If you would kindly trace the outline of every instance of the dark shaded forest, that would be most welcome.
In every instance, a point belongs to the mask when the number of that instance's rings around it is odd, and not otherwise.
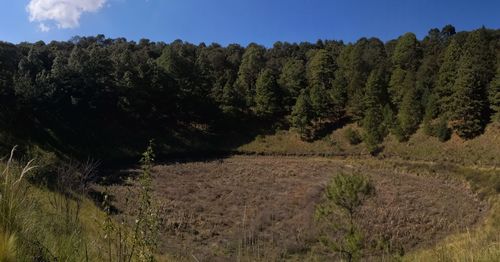
[[[487,124],[500,118],[500,31],[483,28],[468,32],[456,32],[454,26],[448,25],[441,29],[433,29],[420,41],[412,32],[385,43],[376,38],[362,38],[355,43],[319,40],[315,43],[275,43],[270,49],[254,43],[244,47],[234,43],[225,47],[218,44],[192,44],[178,40],[168,44],[141,39],[138,43],[121,38],[109,39],[102,35],[94,37],[75,37],[65,42],[11,44],[0,41],[0,146],[6,149],[15,144],[33,144],[52,151],[83,157],[88,155],[111,158],[137,155],[152,137],[164,152],[228,148],[253,135],[281,129],[294,129],[306,140],[315,140],[335,128],[356,121],[364,130],[363,139],[371,152],[376,153],[386,135],[393,134],[401,141],[406,141],[421,125],[428,135],[447,141],[453,132],[466,140],[481,135]]]

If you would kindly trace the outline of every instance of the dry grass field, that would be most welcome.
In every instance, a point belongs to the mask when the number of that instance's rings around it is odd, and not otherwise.
[[[267,261],[288,259],[293,260],[332,258],[318,242],[318,230],[320,226],[314,218],[315,207],[324,200],[323,190],[333,176],[343,173],[359,173],[368,176],[375,188],[375,194],[364,202],[355,214],[355,220],[362,230],[364,237],[364,258],[379,258],[388,252],[402,254],[431,247],[451,234],[465,232],[479,225],[488,212],[488,203],[480,198],[462,178],[450,174],[449,169],[437,166],[415,165],[371,159],[358,160],[311,157],[279,157],[236,156],[204,162],[187,162],[159,165],[154,168],[154,181],[155,195],[165,206],[164,217],[166,225],[161,235],[161,250],[180,259],[206,261],[258,260]],[[134,209],[133,189],[135,185],[133,181],[109,187],[118,211],[117,217],[127,218]]]

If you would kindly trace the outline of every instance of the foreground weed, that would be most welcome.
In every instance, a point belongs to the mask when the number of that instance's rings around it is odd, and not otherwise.
[[[111,218],[111,207],[108,194],[106,192],[103,205],[107,215],[103,227],[104,233],[104,237],[107,241],[106,254],[104,258],[108,261],[117,261],[121,262],[136,261],[142,261],[147,262],[156,260],[155,254],[157,252],[160,234],[163,223],[161,205],[153,198],[152,179],[152,169],[154,165],[154,160],[153,141],[150,141],[148,148],[143,154],[141,161],[141,174],[138,181],[140,186],[138,194],[138,204],[132,229],[128,227],[126,221],[122,221],[118,223]],[[129,191],[129,196],[133,193]]]
[[[5,262],[12,262],[16,261],[16,238],[13,234],[9,234],[1,232],[0,233],[0,261]]]
[[[14,166],[13,157],[16,147],[14,147],[11,151],[9,158],[0,176],[0,224],[2,231],[8,234],[13,233],[20,229],[23,218],[23,211],[30,205],[28,195],[29,188],[24,179],[34,167],[30,165],[34,160],[29,161],[20,171]]]

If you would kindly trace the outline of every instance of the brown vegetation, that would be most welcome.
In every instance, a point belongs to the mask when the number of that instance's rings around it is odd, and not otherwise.
[[[318,256],[324,255],[318,243],[318,226],[314,218],[314,210],[323,199],[324,188],[335,174],[356,172],[368,175],[375,188],[375,195],[366,200],[360,208],[356,210],[355,219],[362,229],[366,248],[365,255],[379,255],[385,252],[405,252],[419,248],[429,246],[450,233],[467,230],[481,219],[487,208],[463,181],[446,175],[438,175],[434,172],[413,172],[394,163],[371,160],[366,161],[317,158],[271,157],[232,157],[227,159],[203,162],[169,164],[155,167],[153,183],[156,195],[166,206],[167,229],[162,234],[161,248],[165,252],[182,257],[195,257],[201,261],[223,260],[249,256],[269,260],[284,258]],[[127,217],[134,209],[134,203],[126,205],[125,196],[134,182],[125,185],[113,186],[110,190],[115,200],[115,204],[123,213],[117,215]]]

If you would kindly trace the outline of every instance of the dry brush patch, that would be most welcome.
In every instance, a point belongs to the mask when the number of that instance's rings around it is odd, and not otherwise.
[[[314,217],[315,207],[324,200],[323,190],[334,174],[356,172],[368,175],[375,187],[376,194],[370,198],[356,211],[355,220],[362,228],[366,244],[370,249],[364,253],[368,256],[380,255],[384,248],[408,251],[428,246],[452,233],[465,230],[474,225],[481,219],[487,208],[472,192],[465,183],[447,176],[425,175],[400,170],[380,161],[368,165],[358,160],[350,161],[320,158],[272,157],[247,157],[239,156],[215,161],[183,163],[155,166],[153,183],[156,196],[168,207],[164,215],[167,221],[166,231],[162,233],[162,251],[182,257],[195,257],[201,261],[222,260],[248,256],[275,259],[296,255],[303,256],[310,255],[318,244],[318,227]],[[135,208],[133,204],[125,205],[124,196],[132,184],[112,186],[110,191],[114,196],[116,206],[122,213],[118,216],[125,216]]]

